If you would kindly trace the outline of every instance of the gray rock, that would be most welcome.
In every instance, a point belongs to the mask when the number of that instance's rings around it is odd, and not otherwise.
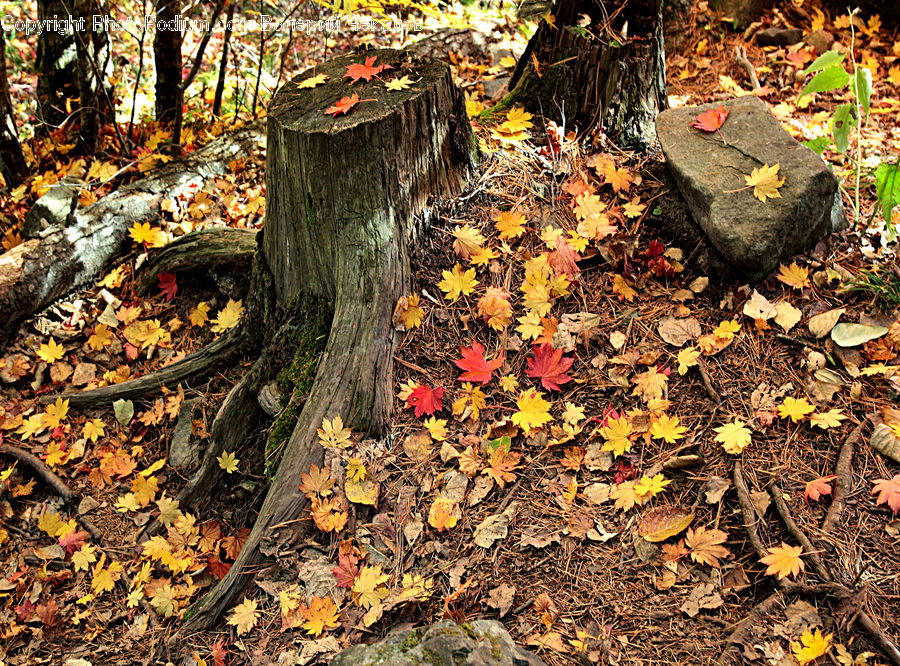
[[[73,202],[77,207],[77,201],[83,181],[73,177],[65,177],[55,184],[43,195],[37,199],[27,214],[21,232],[22,237],[26,239],[37,237],[46,229],[64,224],[67,217],[72,210]]]
[[[817,30],[806,36],[804,40],[806,44],[813,47],[818,55],[819,55],[831,49],[835,41],[834,37],[831,33],[824,30]]]
[[[181,473],[187,473],[194,469],[200,462],[197,446],[191,442],[193,413],[197,399],[192,400],[185,400],[181,404],[169,448],[168,459],[168,464]]]
[[[813,152],[792,138],[769,111],[766,103],[752,95],[723,102],[731,111],[721,130],[727,142],[717,133],[706,133],[691,127],[694,117],[719,103],[666,110],[657,117],[656,127],[660,143],[679,189],[693,217],[711,244],[739,277],[755,281],[764,278],[783,260],[802,252],[828,233],[842,229],[847,223],[838,189],[838,179],[827,165]],[[766,164],[780,164],[779,175],[785,181],[779,192],[781,197],[762,202],[753,197],[753,188],[745,189],[744,176]]]
[[[399,631],[372,645],[357,645],[340,652],[331,663],[332,666],[372,666],[376,664],[395,666],[537,666],[545,664],[541,659],[515,645],[503,625],[495,620],[478,620],[458,626],[447,620],[430,626]]]
[[[756,42],[761,46],[789,46],[797,43],[803,41],[803,31],[799,29],[775,28],[774,27],[756,32]]]

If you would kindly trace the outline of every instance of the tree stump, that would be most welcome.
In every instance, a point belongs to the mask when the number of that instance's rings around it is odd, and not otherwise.
[[[656,143],[654,124],[657,113],[666,107],[665,69],[661,14],[662,0],[560,0],[553,9],[551,22],[542,21],[519,61],[510,83],[512,101],[521,102],[548,117],[566,121],[567,130],[574,124],[582,131],[590,130],[599,123],[614,142],[625,147],[645,149]]]
[[[295,78],[279,90],[268,109],[267,209],[261,249],[279,310],[289,310],[298,299],[315,298],[334,305],[330,332],[313,386],[284,451],[274,479],[243,550],[225,578],[187,614],[183,632],[205,628],[237,601],[252,577],[247,570],[261,559],[260,546],[266,541],[291,548],[310,527],[309,517],[301,513],[308,503],[298,488],[301,473],[323,463],[323,449],[315,435],[323,420],[340,415],[347,426],[377,436],[386,425],[392,407],[393,307],[409,286],[407,247],[420,231],[415,220],[431,198],[453,196],[462,189],[473,166],[474,144],[461,93],[444,63],[393,50],[377,50],[358,55],[338,57]],[[393,67],[370,81],[353,84],[344,76],[348,66],[372,57]],[[355,94],[362,100],[345,115],[328,116],[323,111],[344,97]],[[387,90],[383,81],[405,75],[416,82],[406,90]],[[326,74],[325,84],[301,89],[300,83],[316,74]]]

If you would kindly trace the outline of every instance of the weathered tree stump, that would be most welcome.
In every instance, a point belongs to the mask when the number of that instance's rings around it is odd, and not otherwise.
[[[329,337],[312,388],[284,451],[276,474],[244,548],[224,579],[187,613],[183,633],[204,628],[235,603],[252,579],[248,569],[260,560],[263,541],[291,548],[309,528],[310,519],[302,513],[308,502],[298,488],[301,473],[322,464],[323,450],[315,434],[323,419],[340,415],[348,426],[377,436],[386,424],[392,405],[393,308],[410,283],[407,247],[418,235],[416,219],[431,198],[452,196],[461,190],[471,170],[474,146],[461,92],[453,83],[448,65],[392,50],[379,50],[332,60],[295,78],[277,93],[268,110],[267,210],[261,250],[279,310],[288,311],[300,299],[324,300],[334,305]],[[389,91],[378,78],[352,85],[345,75],[347,66],[373,56],[393,68],[377,77],[384,79],[407,75],[416,82],[407,90]],[[362,100],[346,115],[334,117],[323,112],[343,97],[355,94]],[[326,84],[302,89],[298,84],[316,74],[327,74]]]
[[[589,130],[599,123],[615,143],[624,146],[645,149],[655,143],[654,121],[658,112],[666,107],[665,65],[661,14],[662,0],[559,0],[552,11],[552,24],[543,20],[519,61],[510,83],[512,101],[521,102],[548,117],[566,121],[567,129],[575,124],[581,132]]]

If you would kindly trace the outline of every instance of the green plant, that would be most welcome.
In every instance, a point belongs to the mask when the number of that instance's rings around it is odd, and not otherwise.
[[[900,275],[895,272],[876,269],[867,271],[845,287],[845,291],[871,294],[883,311],[887,313],[896,312],[900,305]]]
[[[815,74],[801,91],[800,98],[813,93],[847,89],[853,101],[837,106],[831,117],[832,138],[822,137],[804,143],[821,155],[825,147],[833,143],[836,150],[855,163],[855,181],[852,195],[854,220],[856,226],[860,225],[860,192],[863,160],[862,129],[868,125],[872,91],[872,75],[869,69],[859,66],[855,58],[856,34],[854,19],[857,10],[850,11],[851,44],[849,49],[851,70],[846,70],[843,63],[845,54],[829,50],[820,56],[803,72],[807,75]],[[891,217],[893,208],[900,205],[900,160],[894,163],[884,162],[875,171],[876,194],[888,229],[894,233]],[[855,160],[850,154],[851,136],[855,145]]]

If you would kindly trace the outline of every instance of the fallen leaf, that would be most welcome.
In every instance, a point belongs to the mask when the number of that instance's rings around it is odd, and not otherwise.
[[[653,543],[662,541],[678,534],[687,528],[694,518],[694,514],[687,509],[679,507],[658,507],[648,511],[642,519],[638,529],[639,535],[645,540]]]
[[[768,554],[760,559],[761,563],[769,565],[766,571],[766,575],[777,575],[779,580],[789,576],[795,576],[805,569],[805,564],[802,558],[803,550],[801,546],[791,546],[782,542],[781,547],[768,548]]]
[[[778,180],[778,173],[780,165],[776,163],[775,165],[770,167],[767,163],[762,167],[753,170],[749,176],[745,176],[745,180],[748,187],[754,187],[753,196],[765,204],[766,198],[782,198],[778,188],[783,186],[785,179]]]

